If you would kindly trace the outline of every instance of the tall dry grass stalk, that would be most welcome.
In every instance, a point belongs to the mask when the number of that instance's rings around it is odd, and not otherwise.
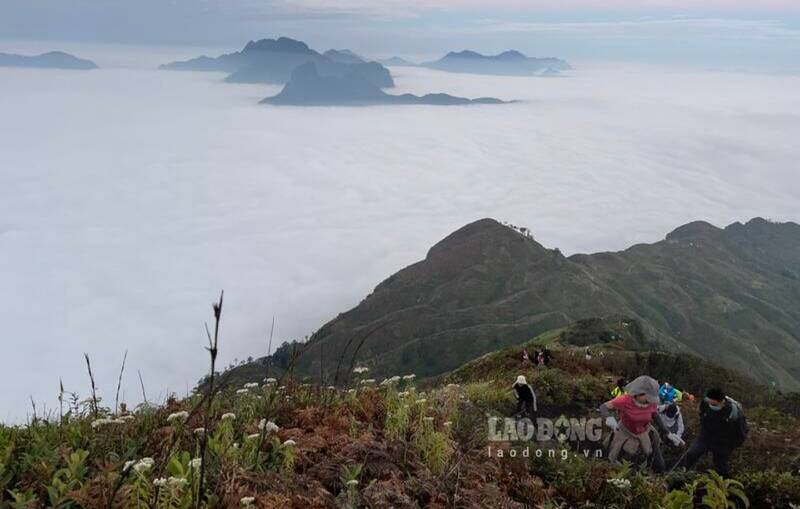
[[[211,413],[213,409],[214,385],[215,377],[215,366],[218,353],[218,345],[219,329],[224,297],[224,289],[220,294],[218,302],[212,304],[215,322],[213,337],[206,324],[205,328],[209,344],[207,350],[210,356],[210,372],[206,395],[206,409],[204,413],[203,420],[205,432],[201,435],[200,454],[201,460],[197,496],[195,500],[195,507],[199,509],[204,496],[205,482],[206,457],[210,420]]]

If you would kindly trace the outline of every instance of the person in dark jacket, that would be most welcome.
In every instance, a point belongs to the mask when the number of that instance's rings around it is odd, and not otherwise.
[[[519,375],[512,387],[514,395],[517,400],[517,406],[515,416],[524,416],[534,420],[537,410],[537,403],[535,393],[528,383],[523,375]]]
[[[734,449],[738,448],[744,443],[749,430],[743,410],[740,404],[728,396],[719,388],[714,388],[709,390],[699,407],[700,419],[700,433],[687,452],[683,463],[685,467],[690,468],[703,456],[707,453],[711,453],[715,471],[722,476],[729,476],[729,458]]]
[[[542,357],[543,355],[543,360],[545,367],[549,367],[549,365],[552,359],[552,355],[551,351],[547,348],[546,347],[541,351]]]

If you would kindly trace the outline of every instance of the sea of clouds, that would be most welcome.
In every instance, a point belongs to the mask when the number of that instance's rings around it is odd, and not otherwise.
[[[257,100],[277,92],[279,87],[224,84],[221,75],[156,71],[156,64],[199,52],[86,46],[79,55],[95,59],[104,69],[88,72],[0,69],[0,309],[2,354],[0,420],[21,420],[30,412],[29,396],[52,410],[61,377],[66,388],[86,396],[89,388],[82,353],[90,354],[104,401],[112,404],[123,351],[129,351],[122,395],[131,404],[140,400],[137,370],[141,371],[150,399],[163,399],[170,390],[183,395],[206,370],[204,321],[211,319],[211,301],[225,288],[221,346],[222,363],[264,354],[273,315],[279,340],[304,337],[340,312],[353,306],[387,275],[424,257],[428,247],[465,223],[487,216],[530,227],[541,244],[571,253],[625,248],[633,243],[657,241],[677,225],[700,218],[722,225],[756,216],[798,221],[800,112],[800,77],[582,62],[565,78],[509,78],[448,74],[413,68],[394,68],[398,92],[444,92],[471,97],[490,96],[523,101],[512,105],[453,107],[391,106],[348,108],[259,107]]]

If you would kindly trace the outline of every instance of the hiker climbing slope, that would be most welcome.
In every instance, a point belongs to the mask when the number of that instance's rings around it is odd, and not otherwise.
[[[611,390],[611,394],[612,398],[619,397],[625,393],[624,388],[628,383],[625,378],[619,378],[616,383],[616,386]]]
[[[711,453],[715,471],[724,477],[729,475],[729,458],[734,449],[738,448],[744,443],[749,431],[746,419],[741,404],[729,397],[720,388],[714,388],[709,390],[699,406],[700,420],[700,433],[689,449],[684,460],[683,465],[690,469],[705,453]]]
[[[660,441],[654,427],[653,422],[661,429],[664,425],[656,418],[659,386],[657,381],[648,376],[640,376],[624,387],[625,393],[601,405],[600,412],[607,426],[614,431],[609,448],[608,459],[612,462],[616,462],[621,451],[626,442],[631,441],[639,446],[656,472],[663,472],[665,467],[661,453],[654,454]],[[613,410],[617,412],[620,423],[609,413]]]
[[[512,387],[515,398],[517,399],[516,416],[524,415],[534,421],[537,410],[537,403],[535,393],[528,383],[523,375],[519,375]]]
[[[665,404],[658,407],[658,419],[660,419],[664,429],[668,432],[665,438],[674,446],[678,447],[685,444],[683,437],[685,427],[682,414],[679,407],[676,403]]]

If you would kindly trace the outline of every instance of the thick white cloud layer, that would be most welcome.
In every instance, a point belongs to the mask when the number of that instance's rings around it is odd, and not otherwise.
[[[221,348],[223,361],[264,354],[271,315],[275,314],[280,339],[302,337],[354,304],[390,273],[423,257],[429,245],[469,221],[488,216],[531,227],[539,241],[568,253],[623,248],[635,242],[658,240],[673,227],[699,217],[721,225],[755,216],[797,220],[800,78],[585,63],[570,77],[551,79],[479,77],[405,68],[395,69],[400,92],[444,91],[459,95],[525,100],[514,105],[458,107],[280,108],[256,105],[276,87],[224,85],[218,75],[161,72],[128,67],[82,72],[0,69],[0,264],[3,368],[0,372],[0,419],[20,419],[27,413],[29,394],[52,407],[61,376],[68,390],[89,392],[81,353],[92,355],[103,397],[112,400],[122,352],[130,350],[123,390],[128,402],[139,400],[136,370],[140,368],[151,398],[191,387],[205,369],[203,321],[211,317],[210,303],[222,287],[226,292]],[[114,52],[82,53],[113,65]]]

